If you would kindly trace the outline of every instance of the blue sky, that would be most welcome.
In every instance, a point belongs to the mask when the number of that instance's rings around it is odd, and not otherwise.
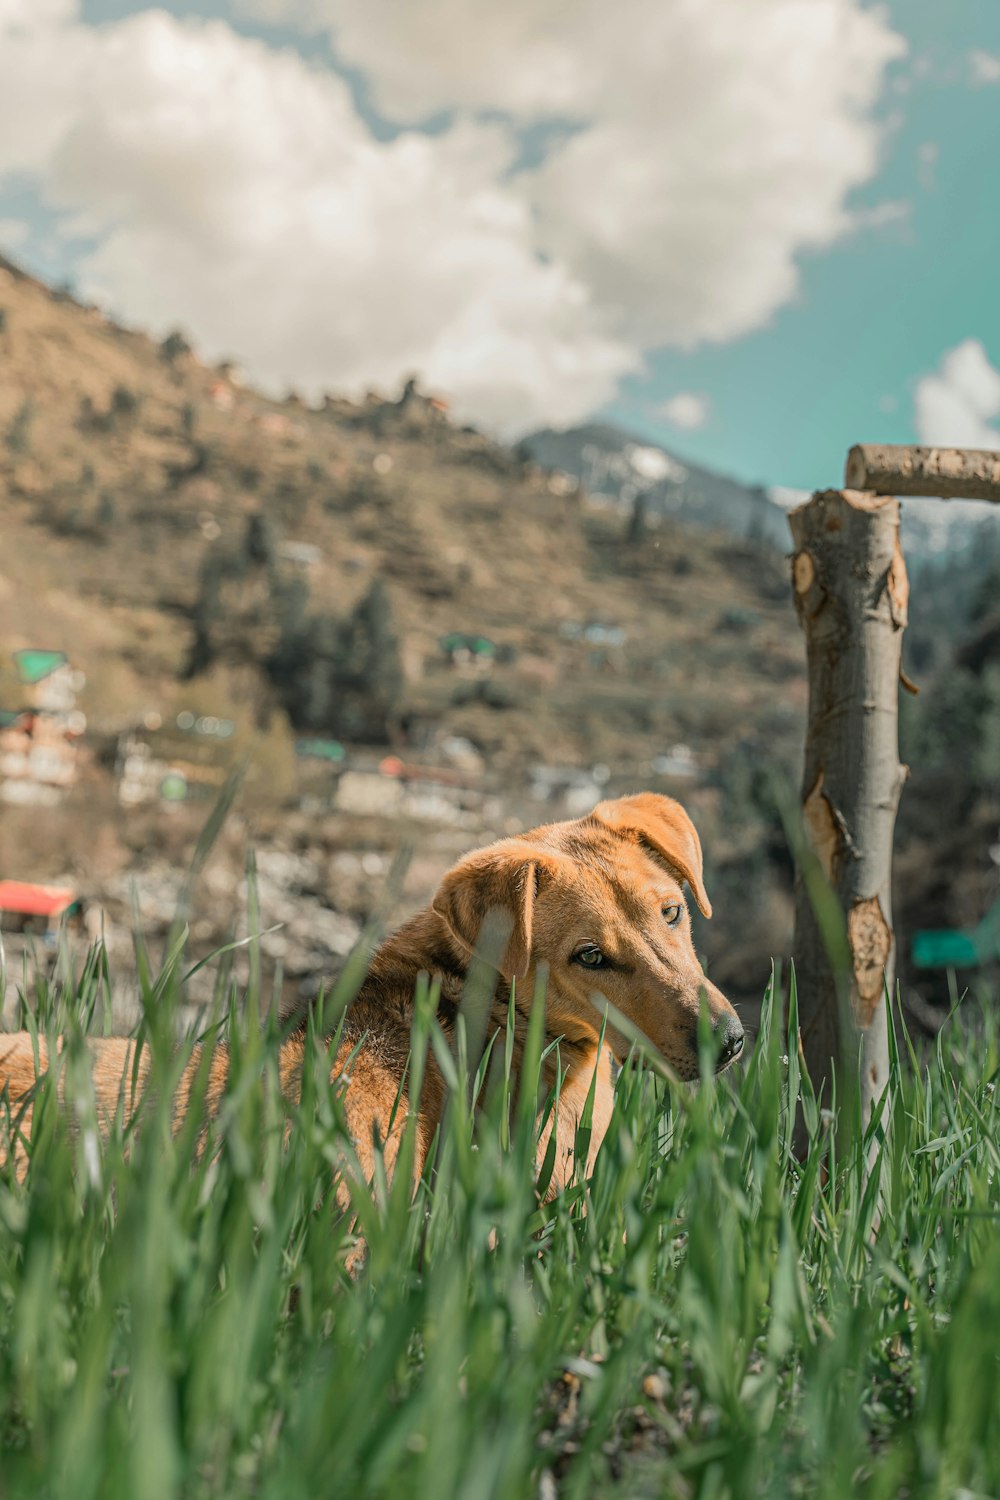
[[[973,49],[1000,56],[1000,6],[989,0],[895,0],[888,8],[912,53],[892,69],[884,109],[894,119],[886,134],[882,169],[852,200],[874,210],[881,202],[905,205],[905,217],[855,232],[827,251],[802,258],[802,293],[760,332],[731,344],[690,353],[661,352],[652,357],[650,379],[628,382],[622,398],[608,408],[618,420],[632,420],[641,408],[644,430],[659,441],[679,443],[677,433],[650,413],[674,390],[706,391],[713,403],[713,415],[700,432],[683,434],[682,449],[694,459],[726,468],[740,477],[809,488],[840,484],[845,453],[855,441],[914,442],[914,392],[918,380],[937,368],[945,352],[971,338],[981,341],[996,365],[1000,360],[1000,84],[971,86],[968,55]],[[890,91],[894,79],[909,85],[905,94]],[[936,161],[921,162],[929,147],[936,148]],[[914,60],[928,69],[914,77]]]
[[[377,26],[343,0],[174,0],[157,21],[129,0],[33,0],[0,0],[0,246],[52,281],[70,281],[128,320],[157,331],[180,321],[209,354],[239,353],[264,385],[306,389],[387,385],[422,367],[463,413],[505,432],[603,414],[692,459],[751,481],[806,489],[836,483],[853,441],[989,441],[1000,412],[997,151],[1000,140],[1000,6],[992,0],[896,0],[878,9],[850,0],[704,0],[704,29],[667,31],[662,84],[626,25],[669,14],[673,0],[621,0],[622,43],[586,31],[587,0],[564,1],[566,26],[534,27],[527,0],[510,0],[509,20],[489,11],[496,65],[461,66],[482,10],[485,0],[409,0],[409,19],[389,0]],[[4,24],[25,50],[16,65],[29,105],[3,116]],[[43,118],[52,143],[31,148],[15,137],[64,65],[67,78]],[[807,7],[823,3],[838,22],[833,46],[810,32]],[[755,11],[745,50],[719,48],[719,30],[738,28]],[[856,98],[851,81],[873,43],[885,51]],[[558,0],[538,4],[559,21]]]

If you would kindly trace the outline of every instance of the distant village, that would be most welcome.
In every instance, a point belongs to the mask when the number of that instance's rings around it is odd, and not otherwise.
[[[468,834],[468,842],[533,821],[585,815],[605,794],[612,770],[600,763],[586,769],[542,764],[529,767],[521,805],[512,823],[510,801],[470,739],[442,733],[421,760],[316,735],[295,739],[297,810],[312,816],[413,824]],[[51,810],[72,794],[93,759],[85,713],[78,707],[86,676],[63,652],[33,647],[13,653],[16,688],[8,687],[0,711],[0,802]],[[31,866],[0,871],[0,929],[11,957],[52,964],[63,934],[82,946],[101,939],[113,950],[131,936],[117,929],[103,905],[109,894],[120,912],[137,900],[139,916],[164,931],[175,913],[182,877],[153,858],[148,869],[134,871],[99,893],[78,888],[70,880],[40,881]],[[233,770],[237,726],[231,718],[182,710],[167,718],[152,709],[121,726],[115,741],[113,772],[116,800],[125,818],[140,808],[169,812],[189,803],[204,803],[206,814]],[[304,858],[266,849],[257,856],[263,925],[274,928],[262,937],[262,950],[292,974],[307,975],[345,957],[360,934],[360,923],[332,910],[301,887],[318,882]],[[484,636],[452,632],[438,641],[442,665],[462,676],[487,678],[505,649]],[[678,781],[697,779],[700,767],[690,747],[676,743],[653,760],[650,770]],[[622,628],[595,621],[565,622],[563,634],[599,650],[622,645]],[[359,866],[358,874],[384,875],[388,865],[377,855],[378,869]]]

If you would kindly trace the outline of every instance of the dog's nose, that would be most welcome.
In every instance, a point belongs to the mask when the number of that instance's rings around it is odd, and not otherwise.
[[[744,1029],[738,1017],[732,1014],[723,1018],[713,1030],[720,1047],[720,1051],[716,1071],[721,1071],[740,1055],[744,1047],[745,1037]]]

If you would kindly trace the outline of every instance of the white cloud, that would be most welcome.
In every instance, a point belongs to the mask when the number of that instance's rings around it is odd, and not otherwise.
[[[83,25],[71,0],[0,0],[0,174],[29,173],[72,231],[92,236],[98,248],[77,268],[79,288],[157,330],[182,322],[209,354],[237,353],[255,378],[304,390],[394,383],[410,368],[453,396],[458,412],[504,429],[570,422],[597,408],[652,347],[731,338],[761,325],[798,289],[797,255],[829,243],[852,226],[846,196],[876,168],[880,133],[873,119],[884,68],[903,47],[879,14],[852,0],[716,0],[708,7],[681,0],[504,0],[386,0],[362,7],[339,0],[254,0],[276,19],[331,29],[339,58],[363,72],[379,110],[405,128],[390,142],[374,139],[341,78],[228,28],[151,11],[99,27]],[[517,171],[518,132],[560,117],[571,121],[539,166]],[[432,134],[410,127],[440,110],[451,112],[448,127]]]
[[[0,221],[0,254],[4,247],[12,249],[24,244],[29,238],[29,226],[24,220],[11,217],[2,217]]]
[[[480,0],[387,0],[363,6],[348,0],[251,0],[274,17],[329,28],[340,55],[369,78],[377,108],[394,121],[413,121],[443,109],[505,111],[523,124],[564,116],[582,125],[518,184],[538,219],[541,244],[578,274],[618,327],[641,347],[729,339],[761,326],[799,287],[796,257],[803,249],[829,244],[852,225],[845,196],[876,169],[880,134],[871,119],[886,64],[905,50],[879,13],[851,0],[716,0],[707,5],[677,0],[510,0],[487,6]]]
[[[661,407],[661,415],[674,426],[684,430],[692,431],[703,427],[711,415],[711,403],[706,396],[683,391],[668,399]]]
[[[45,174],[53,154],[72,122],[74,89],[82,71],[86,69],[91,34],[84,28],[70,27],[75,10],[74,0],[0,0],[0,180],[5,173]],[[59,43],[72,33],[73,47],[65,50]]]
[[[638,363],[634,349],[607,331],[584,286],[561,262],[543,263],[535,252],[529,208],[503,186],[513,146],[499,126],[462,122],[441,138],[406,132],[387,145],[376,142],[355,113],[349,91],[340,79],[216,24],[183,22],[154,11],[97,31],[78,25],[1,39],[0,53],[0,168],[35,166],[51,203],[69,212],[68,229],[96,237],[99,246],[79,267],[79,287],[159,332],[181,322],[210,354],[238,353],[254,376],[275,389],[293,384],[308,395],[329,387],[388,386],[411,368],[454,397],[456,410],[504,429],[577,419],[610,397],[620,377]],[[13,89],[41,133],[50,109],[49,136],[27,161],[2,123]],[[57,42],[62,60],[57,95],[50,94],[45,67]]]
[[[915,425],[919,441],[925,445],[1000,449],[1000,431],[996,424],[1000,416],[1000,372],[991,363],[981,342],[970,337],[943,356],[938,372],[924,377],[918,382],[915,393]]]
[[[967,59],[971,81],[974,87],[988,86],[1000,83],[1000,55],[993,54],[981,49],[975,49],[969,52]]]
[[[0,30],[27,34],[58,22],[74,19],[78,12],[78,0],[0,0]]]

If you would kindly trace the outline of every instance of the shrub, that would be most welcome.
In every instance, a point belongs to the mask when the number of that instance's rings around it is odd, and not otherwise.
[[[142,403],[142,397],[125,385],[119,384],[114,389],[111,400],[110,414],[113,422],[127,422],[137,417]]]
[[[168,363],[172,363],[181,357],[191,352],[191,346],[184,334],[177,330],[173,330],[163,340],[160,345],[160,355]]]
[[[9,452],[15,456],[22,456],[30,452],[32,430],[36,413],[34,403],[30,397],[24,399],[20,405],[7,430],[6,441]]]

